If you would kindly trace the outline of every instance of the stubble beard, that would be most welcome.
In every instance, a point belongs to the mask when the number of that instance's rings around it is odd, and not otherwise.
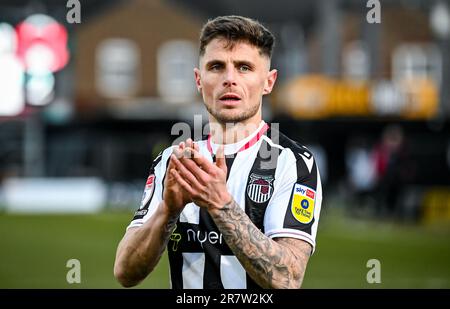
[[[256,104],[252,106],[248,109],[242,112],[236,111],[232,111],[225,109],[218,110],[213,106],[209,106],[208,104],[204,104],[207,110],[218,122],[222,124],[243,122],[251,118],[256,115],[260,108],[260,104]]]

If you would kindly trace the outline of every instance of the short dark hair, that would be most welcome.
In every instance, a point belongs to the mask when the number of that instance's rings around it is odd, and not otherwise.
[[[261,54],[265,55],[271,58],[275,39],[272,33],[259,22],[250,18],[239,16],[232,15],[228,16],[220,16],[206,22],[201,30],[200,39],[200,47],[199,52],[200,56],[204,55],[206,47],[213,39],[222,38],[228,41],[227,48],[232,48],[236,42],[245,41],[258,48],[259,48]]]

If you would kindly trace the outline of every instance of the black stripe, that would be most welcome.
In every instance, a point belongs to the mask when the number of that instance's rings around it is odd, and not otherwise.
[[[292,216],[292,211],[291,207],[293,198],[294,188],[291,193],[288,206],[286,210],[285,219],[284,218],[283,228],[287,228],[299,230],[308,233],[310,236],[312,233],[312,227],[315,221],[314,216],[310,223],[305,224],[300,222]],[[317,193],[316,189],[316,185],[311,185],[317,183],[314,180],[316,173],[312,173],[316,170],[316,165],[314,162],[312,170],[311,177],[308,177],[301,174],[298,178],[297,183],[304,185],[313,189]],[[297,162],[297,165],[302,165]]]
[[[177,251],[173,251],[173,241],[169,241],[168,246],[168,255],[170,267],[170,272],[172,287],[174,289],[183,289],[183,280],[182,275],[183,259],[182,252],[181,248],[178,248]],[[180,242],[183,241],[182,239]]]
[[[220,258],[222,253],[219,246],[213,245],[210,242],[206,241],[203,244],[203,249],[205,253],[205,265],[203,279],[203,289],[224,289],[221,279],[220,274]],[[206,209],[202,208],[200,210],[200,230],[206,233],[211,233],[209,232],[214,231],[220,235],[220,232],[210,216]]]
[[[249,174],[245,191],[245,212],[258,229],[260,229],[264,234],[264,226],[263,224],[265,211],[270,200],[270,198],[265,202],[259,203],[252,200],[252,198],[257,201],[261,201],[262,195],[258,194],[258,190],[255,186],[249,190],[249,186],[253,180],[251,176],[253,175],[257,179],[268,179],[272,187],[275,179],[275,173],[280,152],[279,148],[272,147],[263,139],[259,150]],[[257,289],[262,288],[246,273],[247,289]]]
[[[226,155],[225,157],[227,169],[227,175],[226,180],[228,180],[230,174],[231,168],[234,162],[235,158],[238,155],[236,154],[232,154],[230,155]],[[216,158],[215,154],[212,154],[212,159],[214,163],[216,162]]]
[[[275,173],[280,152],[279,148],[271,147],[266,141],[262,141],[261,145],[249,174],[246,187],[246,200],[245,211],[251,220],[260,230],[264,232],[263,221],[266,208],[270,200],[270,198],[265,202],[261,203],[255,202],[250,198],[260,201],[261,196],[258,193],[258,188],[255,186],[249,190],[249,185],[251,184],[253,176],[259,179],[268,179],[272,187],[275,180]]]
[[[212,244],[208,241],[203,242],[203,249],[205,253],[205,266],[203,280],[203,287],[206,289],[224,289],[221,279],[220,272],[220,266],[221,255],[231,255],[232,253],[225,241],[220,245]],[[200,211],[200,220],[199,224],[200,232],[207,233],[215,232],[219,235],[221,234],[213,220],[207,211],[208,210],[202,208]],[[235,154],[230,156],[225,156],[227,168],[227,181],[235,158]],[[213,154],[213,162],[216,162],[216,158]]]
[[[294,155],[296,160],[296,167],[297,179],[296,183],[306,186],[312,189],[317,192],[317,169],[315,159],[312,168],[310,172],[300,153],[310,157],[314,156],[307,148],[300,144],[294,141],[280,133],[280,145],[286,148],[290,148]],[[293,187],[291,194],[289,202],[287,206],[283,227],[288,228],[299,230],[307,233],[311,235],[312,231],[312,226],[315,222],[315,218],[312,219],[310,223],[306,224],[297,221],[292,214],[291,208],[294,190]]]
[[[231,171],[232,166],[237,155],[238,154],[234,154],[226,156],[225,156],[227,168],[227,182]]]

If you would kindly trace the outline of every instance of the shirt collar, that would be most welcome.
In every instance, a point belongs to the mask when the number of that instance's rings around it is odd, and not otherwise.
[[[240,152],[245,150],[256,144],[269,128],[268,124],[262,120],[259,126],[254,132],[244,139],[236,143],[230,144],[224,144],[224,154],[227,155]],[[215,153],[220,145],[213,143],[211,139],[211,135],[209,133],[207,141],[207,149],[211,154]]]

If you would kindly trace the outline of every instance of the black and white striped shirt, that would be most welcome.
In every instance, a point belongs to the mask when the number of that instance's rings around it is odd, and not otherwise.
[[[308,149],[268,126],[265,122],[261,122],[257,130],[245,139],[235,144],[227,144],[224,150],[228,169],[227,186],[230,193],[256,226],[268,237],[289,237],[303,240],[311,244],[314,250],[322,198],[322,191],[319,172],[312,154]],[[168,244],[172,288],[257,288],[256,283],[250,278],[225,242],[221,233],[206,210],[190,202],[183,210]],[[173,147],[165,149],[154,161],[147,181],[141,206],[128,227],[138,227],[151,218],[162,198],[163,184],[166,170]],[[200,153],[212,162],[218,146],[208,138],[198,142]]]

